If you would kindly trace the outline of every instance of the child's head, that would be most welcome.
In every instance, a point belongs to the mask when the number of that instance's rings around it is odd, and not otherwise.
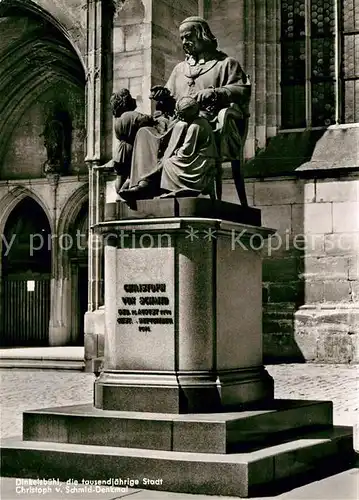
[[[129,111],[133,111],[136,107],[136,101],[131,95],[128,89],[123,88],[118,91],[112,94],[110,99],[110,103],[112,108],[112,112],[115,117],[121,116],[124,112]]]
[[[175,100],[168,89],[164,87],[160,86],[155,86],[150,89],[150,94],[149,98],[154,101],[155,101],[156,105],[156,111],[160,111],[165,114],[172,116],[175,110],[175,104],[176,104]]]
[[[195,98],[189,97],[183,97],[177,101],[176,106],[176,113],[178,118],[183,121],[189,123],[196,119],[199,115],[200,108],[198,103]]]

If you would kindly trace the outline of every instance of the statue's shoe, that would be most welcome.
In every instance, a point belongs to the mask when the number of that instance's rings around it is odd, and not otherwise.
[[[153,198],[154,196],[150,189],[149,189],[148,185],[137,185],[128,189],[122,190],[120,191],[119,196],[126,201],[130,201]]]
[[[160,198],[172,198],[193,197],[198,197],[201,193],[202,192],[198,190],[186,189],[184,188],[177,191],[166,193],[160,196]]]

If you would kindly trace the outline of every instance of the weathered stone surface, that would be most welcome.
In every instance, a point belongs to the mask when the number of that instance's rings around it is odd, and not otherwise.
[[[296,205],[292,207],[292,223],[293,227],[292,244],[293,246],[301,256],[305,256],[312,257],[317,256],[317,257],[326,255],[325,246],[325,239],[327,235],[323,234],[309,233],[305,234],[303,228],[303,221],[301,226],[295,226],[295,217],[296,209],[300,207],[300,205]],[[302,209],[300,209],[301,215],[302,217]]]
[[[332,333],[328,335],[319,336],[317,342],[317,360],[323,362],[323,361],[327,362],[342,363],[358,362],[358,334],[352,336]]]
[[[298,311],[295,315],[295,338],[297,343],[306,359],[311,359],[317,361],[325,361],[336,363],[340,363],[357,362],[358,358],[359,323],[358,318],[359,315],[357,307],[349,303],[342,303],[340,307],[329,303],[315,306],[305,306]]]
[[[116,7],[114,15],[114,22],[115,26],[126,26],[130,25],[139,24],[150,20],[150,2],[147,0],[135,0],[131,2],[116,1]]]
[[[359,233],[347,232],[341,232],[337,233],[328,234],[324,235],[324,248],[325,254],[329,256],[334,255],[348,255],[357,254],[359,250]]]
[[[304,285],[305,291],[305,299],[306,303],[310,304],[324,301],[324,285],[322,281],[306,281]]]
[[[311,157],[316,144],[319,138],[323,135],[323,131],[306,130],[306,131],[286,133],[279,134],[269,139],[266,146],[257,152],[257,154],[247,161],[244,168],[246,177],[256,177],[260,178],[272,176],[285,175],[291,175],[301,165],[309,161]],[[247,72],[251,71],[247,68]]]
[[[300,180],[288,180],[284,181],[280,180],[270,180],[262,181],[258,180],[254,185],[254,201],[256,205],[264,206],[268,205],[272,206],[280,203],[281,205],[303,203],[304,199],[304,183]]]
[[[333,231],[338,233],[345,232],[350,232],[359,231],[359,202],[351,202],[347,201],[349,202],[333,203]]]
[[[356,302],[359,302],[359,281],[357,280],[353,281],[350,281],[350,287],[352,300]]]
[[[303,216],[304,224],[304,230],[305,234],[310,233],[322,234],[325,233],[330,233],[333,231],[332,210],[332,203],[322,203],[320,204],[314,203],[305,204]]]
[[[86,169],[84,162],[84,148],[83,137],[85,129],[84,120],[85,120],[83,103],[84,97],[84,86],[74,86],[72,82],[60,75],[53,77],[53,84],[34,101],[28,103],[28,107],[22,110],[20,105],[18,109],[22,114],[21,121],[17,123],[16,128],[10,123],[11,133],[7,131],[7,127],[2,128],[2,135],[7,137],[6,149],[2,150],[0,143],[2,160],[1,179],[34,179],[43,177],[43,167],[47,157],[43,135],[46,116],[53,104],[60,101],[65,110],[72,115],[72,126],[71,163],[68,174],[80,172],[85,173]],[[58,59],[58,65],[62,60]],[[1,118],[5,121],[3,114]],[[6,89],[2,88],[2,92]]]
[[[357,146],[359,141],[359,128],[355,127],[351,128],[341,128],[333,126],[324,131],[323,136],[317,141],[310,161],[300,166],[297,171],[302,173],[311,171],[313,172],[323,170],[329,171],[336,169],[353,169],[359,167],[359,154]]]
[[[351,293],[350,282],[347,280],[317,280],[313,281],[305,281],[305,299],[307,304],[322,302],[338,302],[338,303],[351,301]]]
[[[114,63],[118,72],[120,77],[126,76],[127,78],[136,77],[142,77],[143,73],[144,61],[144,55],[142,51],[138,50],[137,52],[133,52],[125,53],[115,54],[114,59]]]
[[[317,358],[317,342],[315,334],[310,336],[307,332],[303,333],[297,332],[294,337],[296,346],[299,350],[301,354],[306,361],[315,361]]]
[[[354,178],[350,180],[345,180],[338,178],[333,179],[327,179],[323,180],[319,179],[316,182],[316,191],[315,202],[346,202],[359,201],[359,179]]]
[[[351,294],[350,285],[349,281],[340,281],[335,280],[331,281],[324,281],[324,301],[333,302],[346,302],[351,300]]]
[[[224,179],[222,185],[222,200],[233,203],[238,203],[238,197],[235,186],[232,180]],[[254,182],[246,181],[245,186],[248,203],[249,206],[255,206],[254,199]]]
[[[303,259],[303,276],[305,279],[316,280],[322,280],[326,279],[335,280],[344,280],[349,278],[349,261],[348,257],[341,256],[331,257],[332,256],[324,257],[319,257],[305,256]]]
[[[296,282],[292,282],[280,284],[269,284],[269,301],[272,303],[277,303],[288,302],[301,303],[303,299],[303,287],[300,281]]]
[[[151,42],[150,37],[150,32],[144,24],[134,24],[127,26],[123,27],[124,49],[127,52],[131,52],[139,50],[140,46],[146,48],[150,46]]]
[[[61,0],[33,0],[33,3],[36,4],[46,12],[49,13],[59,22],[64,26],[70,35],[72,43],[76,45],[85,59],[86,53],[86,9],[83,8],[83,2],[80,0],[69,0],[65,2]]]
[[[258,205],[262,212],[262,223],[264,227],[269,227],[277,230],[281,234],[290,233],[291,229],[291,205],[286,205],[264,206]]]
[[[114,53],[119,52],[124,52],[125,50],[125,37],[124,28],[116,25],[113,31],[113,49]]]
[[[264,282],[279,282],[297,281],[301,270],[299,268],[301,264],[300,260],[292,256],[288,256],[290,257],[285,257],[276,259],[275,257],[269,258],[265,258],[263,261],[263,271],[262,278]]]
[[[357,255],[354,257],[350,257],[349,260],[349,279],[352,280],[358,280],[359,278],[359,256]]]

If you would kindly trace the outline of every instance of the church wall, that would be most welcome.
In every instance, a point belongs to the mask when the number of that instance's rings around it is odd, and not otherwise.
[[[125,2],[122,7],[117,10],[114,19],[113,48],[113,69],[114,91],[124,88],[128,88],[137,102],[138,108],[144,112],[149,112],[150,109],[144,101],[144,96],[149,93],[149,85],[147,81],[151,71],[151,58],[150,54],[151,40],[151,1],[135,1],[131,2]]]
[[[67,110],[71,118],[72,128],[71,163],[69,173],[76,174],[80,172],[85,173],[87,169],[84,160],[84,139],[85,135],[84,114],[84,90],[64,81],[58,82],[40,96],[33,105],[28,108],[18,121],[7,145],[0,174],[2,179],[15,179],[38,178],[43,177],[43,169],[47,156],[43,134],[48,113],[56,103],[61,104],[63,109]]]
[[[263,321],[264,351],[267,361],[301,360],[339,363],[358,362],[359,316],[359,268],[358,264],[359,242],[359,180],[356,174],[346,176],[310,179],[300,179],[288,176],[257,179],[247,179],[246,186],[249,204],[262,210],[262,225],[277,229],[277,234],[263,249]],[[236,202],[236,193],[231,181],[227,180],[224,185],[223,200]]]
[[[188,16],[197,14],[197,2],[189,0],[178,3],[167,0],[134,0],[130,2],[125,2],[122,7],[118,8],[114,17],[113,51],[114,77],[114,91],[123,87],[128,88],[133,96],[137,100],[138,110],[147,113],[151,113],[151,103],[148,98],[151,86],[165,84],[173,68],[184,57],[178,33],[178,28],[181,21]]]

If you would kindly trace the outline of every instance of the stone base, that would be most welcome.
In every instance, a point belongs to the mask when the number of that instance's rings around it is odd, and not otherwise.
[[[98,310],[85,312],[85,334],[84,338],[85,358],[85,371],[98,373],[102,364],[104,353],[104,342],[105,320],[105,312],[104,307],[100,307]]]
[[[12,438],[3,441],[1,452],[1,470],[4,477],[58,478],[62,481],[103,480],[107,481],[112,478],[131,478],[138,481],[130,486],[142,488],[195,494],[228,495],[244,497],[267,493],[273,488],[292,489],[296,481],[308,482],[320,474],[325,476],[349,466],[353,458],[352,429],[331,426],[332,404],[327,402],[274,401],[269,405],[246,411],[229,413],[179,415],[124,412],[105,412],[88,405],[30,411],[24,414],[23,441]]]
[[[261,226],[261,211],[255,208],[242,206],[237,204],[204,198],[158,198],[147,200],[138,200],[131,209],[125,202],[109,203],[105,204],[105,221],[125,219],[159,218],[178,217],[193,217],[218,219],[255,226]]]
[[[295,437],[299,432],[329,428],[332,423],[332,402],[284,400],[274,400],[270,403],[253,405],[248,410],[203,414],[205,413],[178,415],[167,413],[133,412],[119,411],[103,412],[89,404],[29,411],[23,414],[23,437],[26,441],[61,442],[76,444],[124,447],[173,451],[223,454],[252,450],[257,447],[282,442],[284,438]]]
[[[215,412],[233,407],[237,408],[241,405],[247,405],[254,402],[272,400],[274,395],[273,380],[263,367],[225,371],[214,374],[207,372],[182,372],[161,374],[157,372],[109,372],[103,371],[95,383],[95,407],[107,410],[113,410],[147,412],[174,413]]]
[[[343,304],[328,304],[323,304],[303,305],[295,314],[295,340],[298,347],[307,361],[327,362],[336,363],[359,363],[359,305],[353,303]]]
[[[221,411],[228,408],[273,398],[273,382],[262,366],[262,281],[261,277],[262,265],[256,239],[263,243],[272,231],[265,228],[218,220],[212,218],[170,217],[106,221],[97,225],[96,230],[105,238],[105,350],[103,370],[95,385],[95,407],[107,410],[166,412],[176,413]],[[154,200],[163,211],[181,200]],[[183,200],[206,203],[211,200]]]

